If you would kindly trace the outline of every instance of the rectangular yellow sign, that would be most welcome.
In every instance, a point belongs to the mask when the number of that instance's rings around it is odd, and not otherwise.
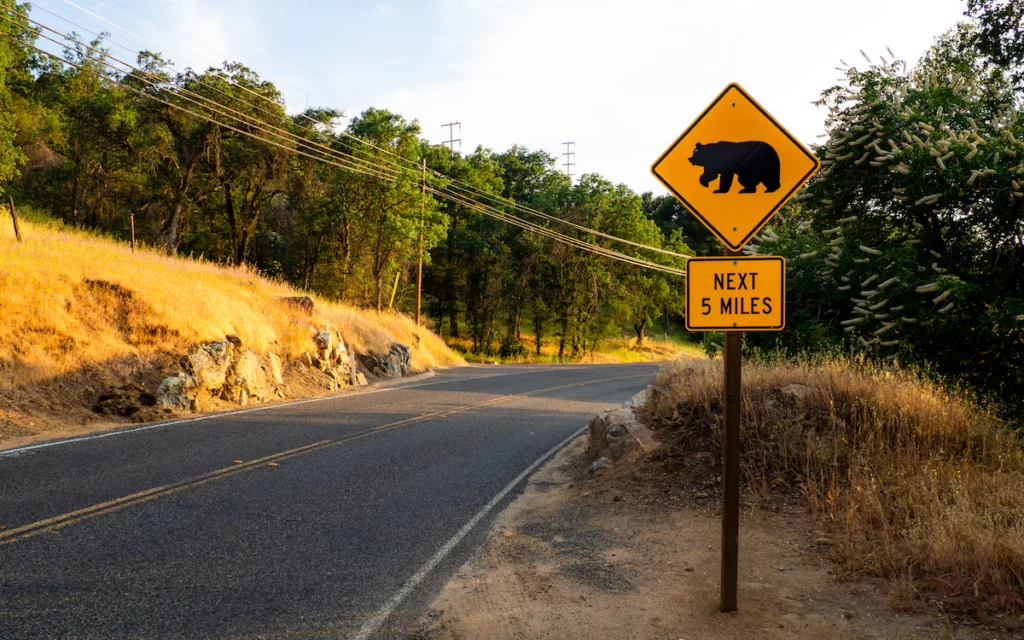
[[[786,267],[784,258],[776,256],[736,257],[695,257],[687,260],[686,308],[686,328],[692,331],[719,331],[740,330],[773,331],[783,330],[785,323],[785,287]]]

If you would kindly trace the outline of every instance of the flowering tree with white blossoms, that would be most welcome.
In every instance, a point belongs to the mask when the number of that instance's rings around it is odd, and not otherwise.
[[[789,257],[789,327],[796,329],[790,336],[758,336],[762,343],[833,341],[840,336],[847,345],[878,357],[929,362],[942,371],[997,392],[1020,391],[1024,378],[1024,127],[1019,116],[1020,96],[1015,94],[1004,70],[985,61],[969,47],[970,26],[962,26],[942,37],[914,69],[894,57],[869,60],[865,70],[842,63],[843,82],[825,91],[817,103],[828,109],[826,140],[816,148],[823,169],[785,211],[755,239],[747,252]]]

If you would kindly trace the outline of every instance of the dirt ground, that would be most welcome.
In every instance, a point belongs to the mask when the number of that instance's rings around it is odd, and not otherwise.
[[[585,439],[580,438],[534,476],[523,494],[500,515],[488,540],[442,589],[411,636],[425,640],[516,639],[700,639],[803,638],[890,639],[1007,638],[1004,634],[973,628],[955,628],[934,616],[897,614],[888,607],[883,584],[872,582],[836,582],[806,509],[796,499],[742,514],[740,536],[739,612],[719,613],[720,515],[712,499],[697,507],[681,494],[632,496],[619,468],[608,478],[588,479],[582,463]]]

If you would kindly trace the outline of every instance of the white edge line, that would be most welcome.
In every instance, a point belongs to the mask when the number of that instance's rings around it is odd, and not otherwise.
[[[518,375],[538,370],[533,368],[514,372],[476,376],[467,378],[439,380],[433,382],[382,387],[363,391],[305,399],[250,408],[209,414],[203,416],[149,424],[140,427],[114,429],[96,434],[79,436],[10,449],[0,450],[0,459],[7,457],[15,457],[22,452],[73,443],[135,433],[152,429],[232,416],[317,402],[336,400],[384,392],[409,389],[448,383],[514,375]]]
[[[586,431],[587,427],[582,427],[544,454],[523,471],[497,494],[479,511],[422,566],[379,610],[366,620],[356,635],[352,636],[350,640],[367,640],[380,629],[393,612],[415,588],[419,586],[436,566],[471,532],[478,523],[520,483],[545,461]]]

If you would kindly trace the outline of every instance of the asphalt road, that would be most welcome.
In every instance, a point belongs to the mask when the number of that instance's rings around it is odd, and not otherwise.
[[[521,489],[523,476],[601,410],[620,404],[654,378],[655,365],[464,367],[395,387],[218,415],[0,454],[0,639],[27,638],[403,638],[438,588],[483,539],[496,513]]]

